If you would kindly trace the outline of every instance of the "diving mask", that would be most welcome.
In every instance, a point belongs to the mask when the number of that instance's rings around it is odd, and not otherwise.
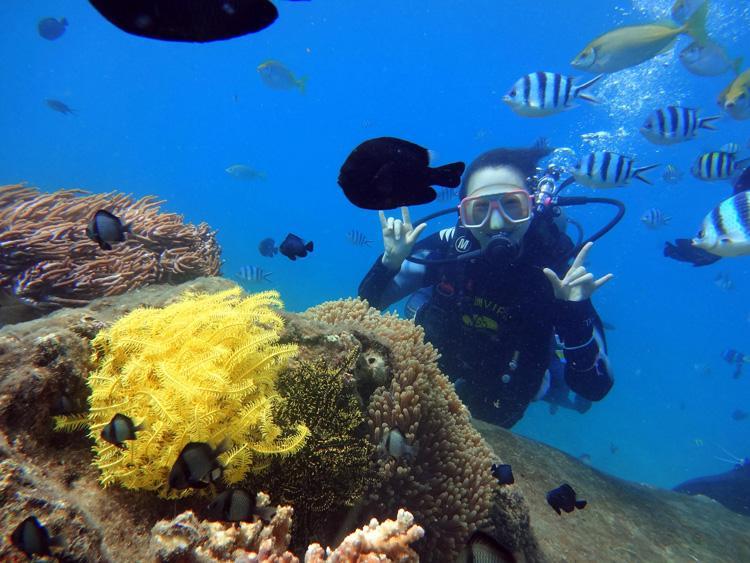
[[[492,194],[471,196],[462,199],[458,207],[462,224],[468,228],[481,228],[489,221],[493,209],[497,210],[506,222],[514,225],[526,222],[531,218],[531,206],[532,196],[525,189],[514,186],[509,186],[515,189]],[[499,187],[506,188],[510,185],[502,184],[485,187]]]

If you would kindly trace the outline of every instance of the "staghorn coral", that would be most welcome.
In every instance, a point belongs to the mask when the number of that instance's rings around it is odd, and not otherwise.
[[[151,283],[180,283],[196,277],[219,274],[221,259],[214,233],[205,222],[197,226],[185,224],[178,214],[158,212],[162,202],[151,196],[135,200],[123,193],[91,194],[82,190],[61,190],[50,194],[19,184],[0,186],[0,291],[41,313],[63,306],[81,306],[98,297],[119,294]],[[98,209],[106,209],[132,225],[133,235],[109,251],[103,251],[85,235],[86,225]]]
[[[265,525],[259,519],[251,523],[243,522],[236,525],[201,521],[190,511],[184,512],[170,521],[162,520],[155,524],[151,532],[149,553],[152,560],[160,562],[179,561],[183,563],[221,563],[225,562],[288,563],[299,563],[300,559],[288,550],[294,512],[291,506],[279,506],[271,522]],[[414,563],[419,561],[416,552],[409,546],[424,536],[424,530],[414,523],[414,517],[408,512],[400,508],[396,520],[387,520],[381,523],[373,519],[366,525],[348,535],[336,549],[324,549],[317,543],[309,546],[305,555],[304,563]],[[268,504],[268,496],[261,492],[257,496],[257,505]]]
[[[293,505],[295,510],[293,539],[295,548],[306,546],[310,541],[332,536],[348,510],[361,500],[367,488],[375,479],[370,467],[370,460],[376,448],[368,441],[364,414],[350,371],[356,360],[359,351],[355,348],[339,366],[321,357],[312,360],[295,362],[279,375],[277,389],[283,400],[274,405],[274,420],[286,427],[303,424],[311,430],[304,447],[294,455],[274,460],[269,468],[253,478],[251,487],[264,488],[279,503]],[[334,531],[326,530],[332,523]]]
[[[236,287],[213,294],[185,293],[179,301],[162,309],[136,308],[93,339],[93,361],[99,368],[86,378],[90,389],[89,412],[78,416],[57,417],[57,429],[67,430],[87,426],[94,441],[95,464],[101,472],[100,481],[104,487],[115,482],[132,489],[156,490],[162,496],[187,496],[193,491],[171,492],[167,490],[167,476],[180,452],[188,442],[206,442],[213,446],[227,439],[234,447],[218,458],[225,465],[224,480],[230,484],[240,482],[247,473],[267,465],[272,454],[291,454],[301,448],[308,433],[307,427],[299,423],[287,437],[272,416],[272,405],[283,401],[275,391],[276,378],[283,362],[296,353],[297,345],[277,343],[284,321],[274,309],[282,305],[277,292],[268,291],[241,298],[242,289]],[[100,438],[100,431],[117,412],[147,426],[121,449]]]
[[[451,383],[437,366],[437,352],[432,345],[425,343],[423,330],[412,322],[391,314],[384,315],[358,298],[324,303],[306,311],[302,316],[332,325],[329,332],[345,330],[376,335],[390,352],[387,359],[392,376],[390,382],[375,389],[367,405],[370,439],[375,444],[379,444],[388,428],[398,428],[417,452],[415,459],[377,459],[379,477],[383,484],[372,491],[370,498],[371,513],[384,515],[399,507],[407,507],[426,529],[427,533],[419,550],[427,561],[453,561],[472,531],[490,526],[490,512],[496,483],[488,470],[492,462],[492,452],[470,422],[469,413],[456,394]]]

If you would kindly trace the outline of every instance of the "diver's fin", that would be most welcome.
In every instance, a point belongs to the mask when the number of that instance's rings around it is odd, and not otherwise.
[[[604,76],[604,74],[599,74],[599,75],[579,86],[575,87],[574,92],[574,98],[579,98],[589,102],[598,104],[602,102],[595,97],[582,91],[590,87]]]
[[[709,40],[705,27],[708,10],[708,0],[706,0],[699,6],[680,30],[680,32],[690,35],[697,42],[701,45],[705,45]]]
[[[712,130],[717,130],[711,122],[717,120],[721,119],[721,116],[711,116],[707,117],[700,118],[697,127]]]
[[[461,162],[452,163],[430,169],[429,182],[430,185],[434,184],[451,188],[455,188],[459,186],[461,181],[461,176],[465,169],[465,163]]]
[[[654,183],[644,176],[641,176],[642,173],[657,167],[660,166],[659,164],[649,165],[650,166],[640,167],[635,169],[632,175],[633,178],[636,178],[650,185]]]

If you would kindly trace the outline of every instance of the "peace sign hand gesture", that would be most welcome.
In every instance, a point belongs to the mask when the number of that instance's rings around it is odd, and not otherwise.
[[[423,223],[414,228],[412,225],[409,212],[407,207],[401,207],[402,216],[401,220],[390,217],[386,218],[383,210],[379,211],[380,223],[381,223],[384,245],[384,250],[382,263],[391,269],[396,270],[400,269],[402,262],[411,252],[412,248],[422,231],[427,227],[427,223]]]
[[[549,268],[545,268],[543,271],[553,286],[554,293],[556,298],[565,301],[583,301],[590,298],[593,293],[603,285],[615,277],[610,273],[594,281],[594,275],[586,270],[583,265],[589,252],[593,245],[593,242],[588,242],[581,250],[568,271],[562,280],[558,277],[556,273]]]

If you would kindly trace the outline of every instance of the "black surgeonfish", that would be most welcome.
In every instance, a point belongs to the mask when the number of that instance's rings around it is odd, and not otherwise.
[[[587,506],[587,501],[583,500],[577,500],[576,492],[569,484],[565,483],[558,487],[548,492],[546,498],[549,505],[560,515],[562,510],[568,513],[572,512],[576,508],[580,510]]]
[[[119,217],[105,210],[99,210],[94,215],[87,226],[86,233],[88,237],[99,245],[102,250],[112,250],[111,243],[125,241],[125,233],[131,232],[131,224],[124,225]]]
[[[711,265],[722,258],[697,247],[692,244],[692,239],[676,239],[673,243],[666,241],[663,253],[664,256],[679,261],[690,263],[695,267]]]
[[[466,165],[461,161],[434,168],[430,168],[430,158],[428,150],[416,144],[396,138],[388,137],[381,137],[365,141],[355,148],[341,167],[338,182],[349,201],[360,208],[378,210],[386,210],[404,206],[429,203],[436,199],[438,193],[430,186],[435,185],[457,188]]]
[[[750,458],[745,458],[735,465],[733,469],[723,473],[701,477],[684,482],[674,487],[674,491],[692,495],[700,494],[712,498],[730,510],[750,517]]]
[[[314,246],[312,240],[305,243],[303,239],[296,235],[289,233],[279,247],[279,252],[294,262],[298,257],[301,258],[306,257],[308,253],[313,251]]]
[[[90,0],[90,2],[102,16],[121,30],[134,35],[159,40],[185,42],[207,42],[229,39],[260,31],[273,23],[278,17],[278,9],[268,0]]]
[[[492,475],[496,478],[499,484],[503,485],[514,484],[515,480],[512,472],[512,468],[510,464],[493,463],[491,467],[491,471]]]
[[[47,530],[38,520],[35,516],[29,516],[18,525],[11,535],[11,541],[13,545],[22,551],[31,558],[34,555],[51,555],[50,548],[52,541]]]
[[[189,488],[204,488],[218,480],[223,472],[223,467],[216,458],[229,448],[228,443],[223,442],[215,448],[203,442],[190,442],[181,451],[170,472],[168,482],[170,489],[181,490]]]

